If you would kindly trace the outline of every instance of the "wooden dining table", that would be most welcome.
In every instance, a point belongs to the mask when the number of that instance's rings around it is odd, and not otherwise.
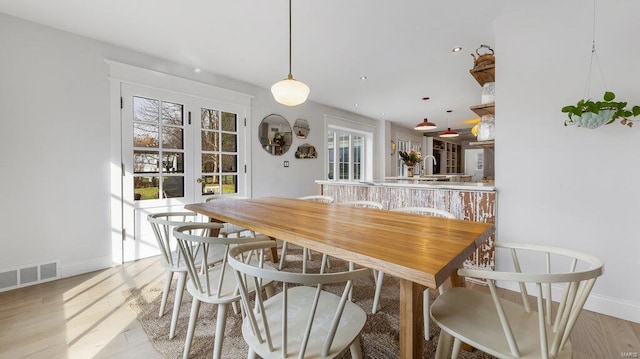
[[[232,223],[271,237],[279,239],[392,275],[400,279],[400,358],[423,358],[423,292],[426,286],[435,290],[450,278],[453,286],[464,285],[457,275],[457,269],[462,267],[464,262],[495,230],[492,224],[366,208],[355,208],[332,203],[323,203],[290,198],[267,197],[263,198],[211,202],[185,205],[185,208],[208,217],[213,221]]]

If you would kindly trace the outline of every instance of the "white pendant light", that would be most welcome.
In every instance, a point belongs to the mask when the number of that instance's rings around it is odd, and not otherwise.
[[[437,128],[436,124],[431,122],[425,117],[422,122],[418,123],[415,127],[414,130],[423,131],[428,131]],[[425,101],[429,100],[429,97],[425,97],[421,99]]]
[[[292,55],[292,41],[291,0],[289,0],[289,73],[287,78],[274,84],[271,88],[272,95],[277,102],[287,106],[295,106],[305,102],[309,94],[310,90],[307,85],[293,78],[291,69]]]

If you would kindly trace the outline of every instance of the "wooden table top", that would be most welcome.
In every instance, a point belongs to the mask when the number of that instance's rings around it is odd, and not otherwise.
[[[288,198],[267,197],[254,199],[221,201],[186,205],[186,209],[220,221],[232,223],[260,233],[371,268],[380,270],[393,276],[435,289],[447,280],[472,252],[494,232],[492,224],[365,208],[359,208]]]

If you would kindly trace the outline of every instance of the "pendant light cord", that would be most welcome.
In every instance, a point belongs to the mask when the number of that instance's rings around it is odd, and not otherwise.
[[[292,73],[292,13],[291,6],[292,0],[289,0],[289,70],[288,79],[292,79],[293,78]]]
[[[591,87],[591,79],[593,62],[595,56],[596,63],[604,89],[607,91],[607,87],[604,78],[602,70],[597,53],[596,48],[595,40],[596,28],[596,0],[593,0],[593,15],[592,38],[592,48],[590,61],[586,84],[585,83],[584,97],[586,100],[589,96],[589,91]]]

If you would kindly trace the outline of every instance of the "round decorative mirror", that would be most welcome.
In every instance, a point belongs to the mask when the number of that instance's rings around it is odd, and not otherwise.
[[[259,140],[264,150],[273,155],[281,155],[287,152],[292,143],[292,130],[290,124],[283,116],[275,114],[271,114],[265,117],[264,117],[259,126],[258,134]]]

